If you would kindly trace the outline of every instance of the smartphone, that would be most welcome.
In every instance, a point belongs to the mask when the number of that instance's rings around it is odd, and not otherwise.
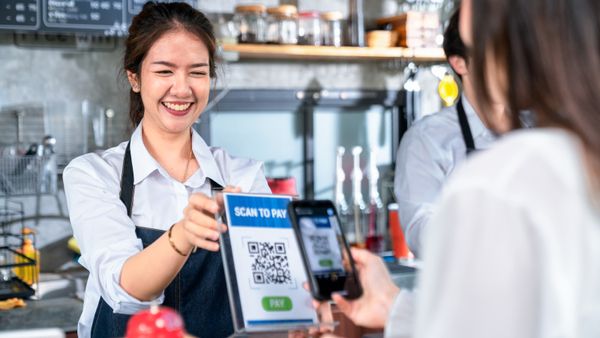
[[[353,299],[360,297],[362,292],[353,260],[347,242],[341,229],[341,225],[335,208],[332,202],[328,200],[321,200],[307,201],[297,200],[288,203],[288,211],[303,257],[309,280],[310,289],[314,298],[320,300],[329,300],[333,292],[339,293],[346,298]]]

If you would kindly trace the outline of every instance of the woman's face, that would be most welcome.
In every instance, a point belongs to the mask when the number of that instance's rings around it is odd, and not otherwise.
[[[190,126],[196,121],[207,104],[210,86],[209,65],[209,55],[207,47],[201,39],[182,29],[174,31],[167,32],[152,45],[141,65],[140,78],[135,77],[134,74],[128,73],[129,78],[135,91],[140,91],[144,107],[144,130],[150,129],[170,133],[178,133],[187,132]],[[141,83],[137,82],[141,77]]]

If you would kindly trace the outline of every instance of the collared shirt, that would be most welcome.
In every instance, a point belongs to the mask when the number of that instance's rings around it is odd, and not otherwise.
[[[230,185],[240,187],[243,192],[270,193],[262,168],[262,163],[247,159],[232,157],[220,148],[209,147],[196,132],[192,131],[192,149],[200,168],[184,183],[174,180],[147,151],[142,139],[142,128],[141,123],[131,137],[131,154],[135,189],[131,219],[127,214],[126,208],[119,198],[122,167],[127,141],[100,154],[92,153],[75,158],[64,170],[63,178],[73,232],[81,250],[80,262],[90,273],[85,292],[84,306],[78,327],[79,337],[89,337],[97,305],[101,295],[116,313],[131,314],[148,307],[152,302],[162,303],[164,295],[151,302],[138,301],[119,286],[121,270],[125,261],[142,250],[142,243],[135,233],[135,225],[156,229],[166,230],[174,223],[182,219],[184,210],[192,193],[200,192],[210,196],[211,190],[209,178],[223,186]]]
[[[545,129],[516,131],[504,137],[493,148],[467,161],[450,179],[441,196],[439,207],[424,233],[424,258],[416,296],[414,337],[459,337],[520,338],[543,337],[587,338],[600,337],[600,216],[600,191],[590,183],[580,140],[562,129]],[[406,328],[396,325],[410,303],[405,291],[396,301],[386,328],[386,338],[407,335]]]
[[[420,256],[421,246],[421,232],[427,223],[433,212],[435,202],[445,182],[459,164],[466,160],[466,147],[461,131],[457,114],[456,107],[452,106],[437,113],[425,117],[413,125],[403,137],[397,153],[394,188],[396,198],[398,203],[400,220],[408,245],[415,256]],[[477,149],[487,149],[497,138],[482,122],[464,94],[462,100],[474,141]]]

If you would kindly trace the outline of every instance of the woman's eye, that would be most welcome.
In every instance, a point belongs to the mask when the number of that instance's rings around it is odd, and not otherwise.
[[[165,75],[167,75],[173,73],[169,70],[160,70],[155,72],[158,74]]]
[[[204,72],[191,72],[191,75],[194,76],[199,77],[204,76],[208,73]]]

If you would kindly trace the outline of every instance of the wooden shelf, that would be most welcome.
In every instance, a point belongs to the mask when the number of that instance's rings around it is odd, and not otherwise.
[[[251,44],[222,44],[223,51],[227,53],[237,53],[238,59],[260,59],[319,60],[394,60],[401,59],[418,62],[440,62],[445,61],[445,56],[442,48],[405,48],[399,47],[383,48],[361,47],[302,46],[296,45],[273,45]]]

